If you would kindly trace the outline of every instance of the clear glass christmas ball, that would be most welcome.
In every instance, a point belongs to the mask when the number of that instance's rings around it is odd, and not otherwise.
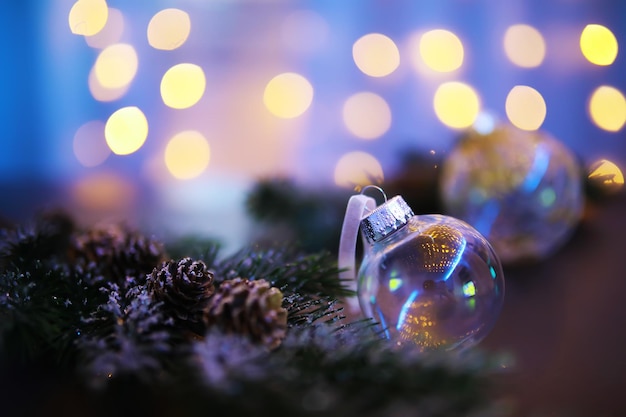
[[[448,155],[443,164],[440,184],[442,201],[448,214],[466,221],[484,235],[494,247],[503,263],[508,264],[542,259],[552,254],[566,242],[582,217],[584,202],[582,173],[578,162],[570,150],[560,142],[544,133],[523,131],[504,124],[487,134],[471,132],[464,136]]]
[[[377,322],[381,333],[398,345],[414,347],[421,351],[462,349],[476,344],[487,335],[495,323],[502,307],[504,295],[504,279],[501,265],[493,249],[484,237],[465,222],[443,215],[415,215],[411,214],[404,219],[393,214],[399,220],[386,231],[379,221],[373,220],[370,226],[384,230],[381,234],[370,236],[358,274],[358,297],[363,313]]]

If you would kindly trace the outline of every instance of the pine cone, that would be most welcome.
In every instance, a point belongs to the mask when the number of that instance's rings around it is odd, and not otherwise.
[[[272,348],[279,346],[286,333],[287,323],[287,311],[281,307],[283,296],[281,292],[264,280],[256,280],[252,281],[240,278],[236,278],[222,282],[215,294],[210,300],[206,318],[208,324],[218,326],[227,333],[234,333],[248,335],[253,340],[264,344]]]
[[[93,283],[106,280],[120,284],[124,288],[143,283],[146,274],[150,273],[154,267],[165,260],[165,256],[161,243],[146,237],[134,230],[130,230],[122,225],[115,224],[104,227],[96,227],[74,236],[70,246],[68,257],[73,266],[87,276],[93,276]]]
[[[167,312],[184,326],[198,334],[204,334],[204,314],[210,298],[215,291],[213,280],[213,274],[202,261],[195,261],[187,257],[177,261],[171,260],[163,263],[159,268],[154,268],[151,274],[147,276],[146,288],[155,300],[163,302]]]

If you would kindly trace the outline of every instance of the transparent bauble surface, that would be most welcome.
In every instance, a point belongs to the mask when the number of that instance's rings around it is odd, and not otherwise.
[[[397,344],[413,346],[421,351],[461,349],[474,345],[484,338],[495,324],[503,303],[504,293],[504,279],[501,265],[494,251],[485,238],[473,228],[462,221],[444,215],[421,215],[411,217],[407,224],[367,248],[359,272],[358,294],[361,308],[366,316],[371,317],[379,324],[381,333]]]
[[[560,142],[541,132],[526,132],[510,126],[500,126],[489,134],[469,133],[455,146],[444,161],[440,185],[442,199],[447,214],[462,219],[474,227],[486,237],[496,250],[502,262],[506,264],[546,258],[560,248],[569,238],[582,216],[584,201],[582,178],[580,167],[572,152]]]

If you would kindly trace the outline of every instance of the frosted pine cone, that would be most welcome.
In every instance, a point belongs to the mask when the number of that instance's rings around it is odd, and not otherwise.
[[[240,278],[236,278],[222,282],[215,294],[210,300],[206,318],[209,325],[216,325],[226,332],[247,335],[254,341],[263,343],[271,348],[279,346],[286,333],[287,323],[287,311],[282,307],[283,295],[277,288],[273,287],[265,280],[256,280],[252,281]]]
[[[147,277],[146,287],[156,301],[162,301],[166,310],[173,317],[184,326],[198,334],[204,333],[204,314],[211,296],[215,291],[213,274],[202,261],[195,261],[187,257],[177,261],[172,260],[163,263],[159,268],[155,268]]]
[[[120,284],[124,288],[137,284],[141,284],[144,276],[152,271],[154,267],[165,260],[165,256],[161,243],[146,237],[134,230],[129,230],[121,225],[115,224],[103,227],[96,227],[74,236],[69,249],[69,260],[84,273],[89,274],[95,282],[106,280]]]

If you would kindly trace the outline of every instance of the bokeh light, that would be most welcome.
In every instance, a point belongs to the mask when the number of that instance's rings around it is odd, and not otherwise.
[[[109,9],[105,0],[79,0],[74,4],[69,13],[68,21],[71,32],[78,35],[91,36],[99,32],[105,25],[107,21]]]
[[[132,45],[121,43],[111,45],[102,50],[98,56],[94,65],[94,71],[99,83],[105,88],[112,89],[120,88],[129,85],[135,77],[138,67],[138,59],[136,51]]]
[[[624,184],[624,177],[620,168],[614,163],[606,159],[602,159],[590,165],[588,177],[589,181],[595,186],[600,188],[603,193],[610,194],[620,191]]]
[[[107,88],[101,85],[97,77],[96,76],[94,68],[92,68],[89,74],[88,79],[88,83],[89,89],[93,97],[97,100],[103,102],[108,102],[116,100],[124,96],[129,89],[130,84],[117,88]]]
[[[98,172],[80,179],[75,183],[72,190],[73,198],[80,207],[87,210],[100,210],[109,213],[114,210],[119,210],[122,212],[134,203],[136,192],[135,187],[126,179],[118,174],[111,172]]]
[[[426,66],[436,72],[451,72],[456,70],[462,66],[464,58],[464,48],[460,39],[453,33],[447,30],[441,29],[436,29],[427,32],[422,35],[419,42],[419,53]]]
[[[382,77],[390,74],[398,68],[400,61],[400,56],[399,51],[395,43],[388,37],[379,33],[373,33],[362,36],[353,45],[352,51],[355,64],[364,74],[374,77]]]
[[[105,135],[106,141],[109,147],[115,154],[122,155],[127,155],[136,152],[144,143],[148,134],[148,123],[146,118],[142,111],[136,107],[132,106],[122,108],[114,112],[108,119],[105,126]]]
[[[203,69],[197,65],[188,63],[183,63],[172,66],[163,76],[160,85],[161,96],[164,103],[171,108],[180,109],[189,108],[198,102],[202,97],[205,91],[206,85],[206,80]]]
[[[107,159],[111,152],[106,142],[104,132],[105,126],[103,122],[94,120],[83,124],[75,133],[73,141],[73,147],[74,155],[81,164],[86,167],[94,167],[100,165]]]
[[[383,135],[390,128],[392,117],[390,108],[386,101],[378,95],[370,92],[362,92],[353,95],[346,100],[343,107],[343,120],[348,130],[354,135],[359,138],[366,139],[374,139]]]
[[[264,92],[263,100],[266,107],[271,113],[278,117],[285,118],[294,118],[300,116],[308,109],[312,102],[314,92],[313,88],[307,79],[300,74],[288,72],[280,74],[271,79],[266,86]]]
[[[588,108],[591,119],[599,128],[612,132],[618,131],[623,127],[626,122],[626,100],[620,91],[613,87],[604,85],[597,88],[591,95]]]
[[[480,111],[480,99],[474,89],[465,83],[453,81],[441,84],[437,89],[434,96],[433,105],[436,114],[440,121],[447,126],[459,129],[466,128],[472,125],[475,121]]]
[[[190,34],[191,22],[188,14],[182,10],[173,8],[169,8],[160,11],[153,16],[148,25],[147,32],[147,38],[149,43],[153,48],[161,50],[173,50],[184,44]]]
[[[588,61],[596,65],[605,66],[612,64],[616,58],[618,51],[618,42],[611,30],[604,26],[596,24],[588,24],[583,30],[580,37],[580,47],[583,54]]]
[[[165,149],[164,156],[165,164],[168,170],[175,178],[184,180],[194,178],[200,175],[208,166],[210,157],[210,148],[208,142],[200,132],[190,130],[181,132],[170,139]]]
[[[373,156],[365,152],[359,151],[355,151],[346,154],[341,157],[337,163],[334,172],[334,180],[336,185],[344,188],[353,189],[372,184],[382,184],[384,177],[382,167],[378,160]]]
[[[85,40],[90,47],[101,49],[119,42],[124,32],[124,17],[121,11],[115,8],[108,8],[108,18],[105,25],[102,30],[95,34],[90,36],[85,36]]]
[[[506,99],[505,108],[508,119],[513,125],[521,129],[531,131],[539,129],[545,120],[547,110],[545,102],[542,96],[538,91],[531,87],[522,85],[519,85],[512,88],[508,94]]]
[[[506,31],[504,37],[503,44],[506,55],[512,63],[520,67],[531,68],[541,65],[545,57],[546,51],[546,45],[543,37],[537,29],[531,26],[523,24],[517,24],[509,27]]]

